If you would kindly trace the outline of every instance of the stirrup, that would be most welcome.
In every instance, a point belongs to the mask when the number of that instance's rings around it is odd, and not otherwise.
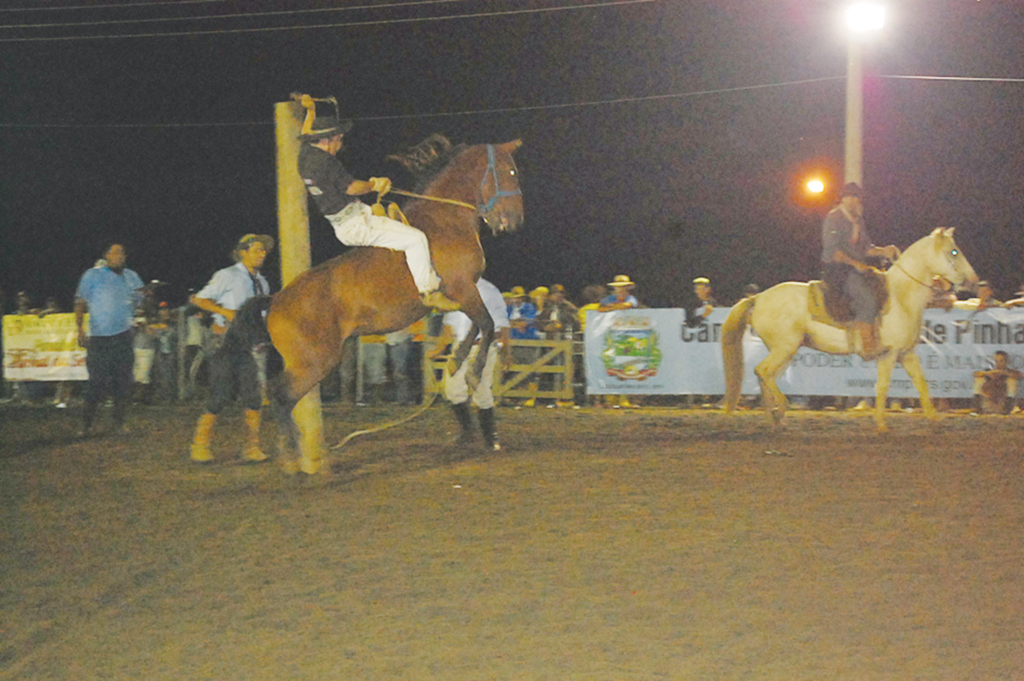
[[[420,294],[420,300],[423,305],[430,308],[442,311],[452,311],[460,309],[460,304],[446,297],[440,290]]]

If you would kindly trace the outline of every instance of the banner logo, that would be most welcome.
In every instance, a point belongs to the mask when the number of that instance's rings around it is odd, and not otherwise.
[[[643,381],[657,374],[662,360],[662,353],[658,346],[659,337],[647,318],[623,316],[617,319],[604,334],[604,348],[602,352],[602,361],[608,375],[622,381],[629,380]]]

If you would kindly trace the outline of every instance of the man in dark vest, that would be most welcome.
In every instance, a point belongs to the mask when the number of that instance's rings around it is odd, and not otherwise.
[[[870,257],[886,257],[895,262],[901,251],[894,245],[879,247],[873,244],[864,226],[861,188],[855,183],[848,183],[843,187],[839,205],[828,214],[824,221],[822,234],[823,248],[822,255],[823,279],[833,292],[840,292],[849,299],[853,314],[853,325],[860,342],[860,355],[865,359],[874,359],[886,353],[889,348],[881,347],[875,322],[879,310],[869,279],[879,271],[865,261]]]

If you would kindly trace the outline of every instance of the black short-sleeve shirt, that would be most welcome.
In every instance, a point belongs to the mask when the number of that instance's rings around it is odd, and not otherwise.
[[[335,156],[319,148],[305,143],[300,149],[298,163],[299,172],[307,190],[324,216],[333,215],[357,199],[345,193],[346,188],[355,180]]]

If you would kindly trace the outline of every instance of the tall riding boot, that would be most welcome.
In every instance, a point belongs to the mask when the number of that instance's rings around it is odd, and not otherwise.
[[[488,447],[496,451],[500,451],[501,447],[497,437],[495,424],[494,409],[478,409],[478,416],[480,424],[480,428],[485,442]]]
[[[860,322],[855,322],[855,328],[857,329],[861,342],[861,347],[860,356],[866,360],[874,360],[887,353],[891,348],[881,346],[874,323]]]
[[[212,429],[216,419],[216,415],[208,412],[202,415],[197,422],[196,429],[191,447],[191,459],[196,462],[204,463],[211,462],[214,458],[210,450],[210,441]]]
[[[472,421],[468,401],[457,404],[452,404],[451,407],[456,418],[460,428],[460,432],[457,436],[454,443],[457,445],[465,445],[471,443],[473,439],[472,430]]]
[[[259,435],[261,418],[261,414],[260,410],[245,410],[245,420],[247,427],[247,441],[242,454],[242,459],[248,462],[252,462],[256,463],[266,461],[269,457],[261,451],[259,444]]]

